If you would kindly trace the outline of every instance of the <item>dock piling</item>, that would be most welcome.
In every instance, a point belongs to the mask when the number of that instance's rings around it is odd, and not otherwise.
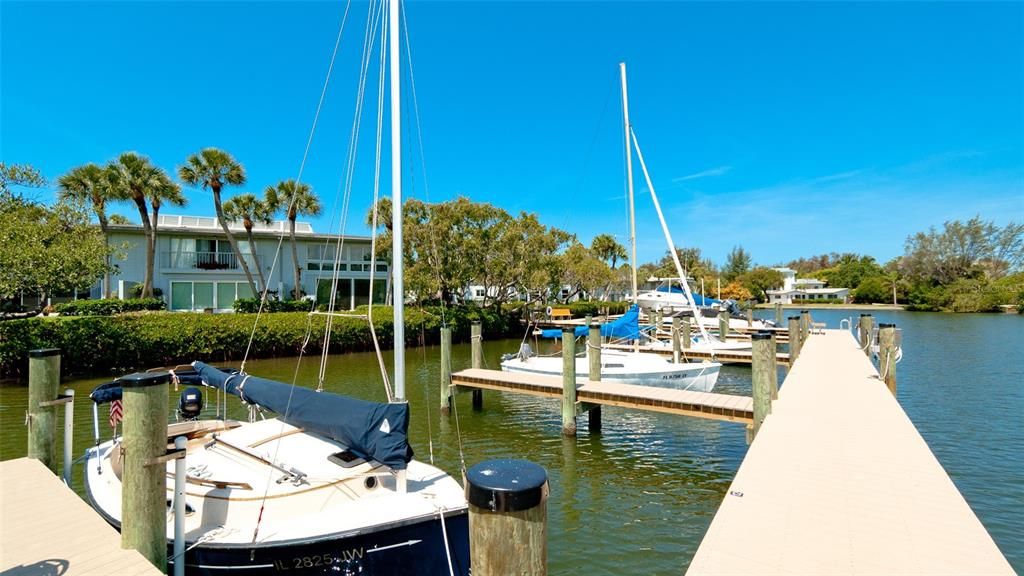
[[[55,348],[30,350],[29,355],[29,395],[27,420],[28,428],[28,444],[27,457],[39,460],[56,474],[57,468],[55,435],[56,431],[56,405],[53,401],[57,398],[58,387],[60,379],[61,361],[60,350]]]
[[[483,362],[482,337],[482,326],[480,321],[474,321],[471,325],[471,368],[482,368]],[[472,406],[474,410],[482,410],[483,404],[482,390],[476,389],[472,391]]]
[[[167,372],[135,373],[121,378],[124,405],[123,436],[122,514],[121,539],[122,548],[134,548],[156,567],[165,569],[167,564],[167,544],[166,531],[167,517],[166,494],[166,465],[162,457],[167,456],[168,384],[170,377]]]
[[[792,316],[788,318],[788,331],[790,362],[790,368],[799,356],[803,341],[799,316]]]
[[[719,314],[719,339],[723,342],[727,341],[730,328],[730,313],[726,310],[722,310]],[[695,319],[699,322],[699,318]]]
[[[689,320],[682,323],[682,337],[681,335],[682,345],[683,349],[690,349],[692,341],[691,338],[691,325]]]
[[[873,329],[873,318],[871,314],[865,314],[861,313],[858,326],[859,343],[863,352],[870,358],[871,354],[871,340]]]
[[[680,330],[682,322],[680,317],[676,316],[672,318],[672,336],[673,358],[673,362],[677,364],[681,362],[681,353]]]
[[[62,472],[64,482],[68,487],[72,487],[73,475],[73,442],[74,420],[74,399],[75,391],[68,387],[64,392],[64,397],[69,399],[65,404],[64,423],[63,464]]]
[[[753,309],[752,307],[747,309],[746,314],[747,324],[748,328],[752,327],[753,323]]]
[[[800,313],[800,330],[801,338],[802,342],[806,341],[810,333],[811,327],[812,322],[810,316],[810,312],[807,310],[802,310]]]
[[[897,393],[896,366],[896,324],[879,323],[879,371],[886,385],[895,397]]]
[[[547,574],[547,519],[546,506],[548,495],[547,474],[543,467],[525,460],[502,459],[482,462],[467,470],[466,494],[469,503],[470,561],[475,576],[542,575]]]
[[[783,323],[783,310],[781,302],[776,302],[774,306],[775,314],[775,320],[776,326],[781,327]]]
[[[751,335],[753,353],[752,364],[752,391],[754,416],[753,423],[752,438],[755,438],[763,421],[771,411],[772,389],[772,380],[776,380],[774,387],[777,389],[777,375],[775,357],[770,333],[759,332]]]
[[[562,410],[562,434],[568,436],[576,436],[576,393],[575,354],[575,327],[562,327],[563,387]]]
[[[441,345],[441,375],[440,388],[441,396],[440,411],[442,416],[447,416],[450,412],[452,399],[451,386],[451,328],[447,326],[443,326],[440,333]]]
[[[185,570],[185,533],[184,529],[186,513],[186,460],[183,456],[175,461],[174,490],[174,498],[173,502],[174,512],[174,526],[173,559],[174,567],[173,576],[184,576]],[[175,449],[184,452],[187,448],[187,438],[183,436],[177,436],[174,442]]]
[[[601,380],[601,342],[600,325],[595,323],[589,324],[588,345],[589,369],[589,380],[597,382]],[[601,428],[602,412],[601,406],[593,406],[588,412],[588,432],[593,433],[600,432]]]

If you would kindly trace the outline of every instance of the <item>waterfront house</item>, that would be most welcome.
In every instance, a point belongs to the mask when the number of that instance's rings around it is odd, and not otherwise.
[[[832,287],[826,287],[826,282],[816,279],[797,279],[795,270],[788,268],[772,268],[783,275],[783,287],[766,291],[770,303],[778,303],[787,304],[831,300],[839,300],[846,303],[850,292],[850,288]]]
[[[162,215],[159,218],[153,282],[170,310],[189,311],[231,311],[236,298],[253,297],[249,284],[217,219],[213,217]],[[241,221],[228,224],[259,288],[259,276],[254,264],[253,254],[257,255],[271,292],[290,300],[294,282],[293,262],[289,242],[287,221],[275,221],[270,224],[253,223],[254,246],[250,246]],[[374,274],[374,302],[383,303],[387,288],[388,261],[371,262],[370,237],[346,235],[340,238],[342,256],[339,262],[336,309],[350,309],[369,302],[370,275]],[[332,270],[339,241],[339,235],[315,233],[310,223],[296,222],[298,260],[302,270],[301,290],[322,304],[328,302],[333,278]],[[142,227],[136,224],[112,225],[110,229],[110,244],[128,246],[124,259],[114,261],[120,272],[112,278],[119,298],[128,298],[133,285],[142,283],[145,275],[146,242]],[[100,297],[102,290],[98,282],[89,293],[92,298]]]

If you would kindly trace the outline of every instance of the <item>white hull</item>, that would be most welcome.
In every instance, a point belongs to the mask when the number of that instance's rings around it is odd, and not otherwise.
[[[706,392],[713,390],[719,374],[720,364],[712,362],[674,364],[655,354],[624,352],[616,350],[601,350],[602,364],[601,380],[631,384],[656,386]],[[562,376],[563,359],[559,357],[541,357],[533,356],[524,360],[517,357],[501,362],[502,371],[555,376]],[[589,357],[576,357],[576,378],[578,385],[589,381]]]

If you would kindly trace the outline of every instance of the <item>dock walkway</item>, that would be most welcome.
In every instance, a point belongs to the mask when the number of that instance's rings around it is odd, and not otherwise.
[[[134,550],[121,549],[121,536],[56,476],[38,460],[22,458],[0,462],[0,572],[5,576],[36,576],[43,575],[76,576],[89,574],[154,576],[164,574]]]
[[[710,393],[608,382],[589,381],[577,386],[577,403],[615,406],[703,418],[745,423],[753,423],[753,405],[751,397]],[[552,398],[562,398],[563,393],[561,376],[548,376],[481,369],[466,369],[452,375],[452,385],[457,387],[496,390]]]
[[[827,330],[810,338],[791,370],[736,475],[688,570],[689,575],[765,574],[1013,574],[1013,570],[924,441],[848,331]]]

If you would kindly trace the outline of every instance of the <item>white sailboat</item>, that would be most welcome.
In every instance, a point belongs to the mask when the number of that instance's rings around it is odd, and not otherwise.
[[[389,403],[368,402],[264,379],[237,371],[225,372],[196,361],[190,369],[171,374],[183,382],[198,383],[241,398],[246,404],[276,413],[278,417],[244,422],[219,419],[176,422],[166,431],[169,441],[178,436],[188,437],[185,536],[186,551],[181,559],[169,555],[169,564],[185,563],[187,574],[377,574],[469,574],[468,507],[461,485],[441,469],[414,459],[408,441],[409,408],[405,399],[403,297],[394,302],[394,394]],[[403,295],[399,67],[399,0],[389,0],[387,12],[380,6],[381,34],[389,30],[390,53],[393,237],[394,293]],[[97,423],[97,445],[86,458],[86,494],[93,505],[113,526],[120,526],[122,511],[122,478],[121,438],[99,444]],[[101,386],[91,396],[96,404],[120,399],[122,381]],[[191,399],[182,403],[183,417],[197,417],[201,411],[198,390],[188,389]],[[173,463],[168,463],[167,498],[173,496]],[[173,550],[173,523],[167,523],[168,546]]]

